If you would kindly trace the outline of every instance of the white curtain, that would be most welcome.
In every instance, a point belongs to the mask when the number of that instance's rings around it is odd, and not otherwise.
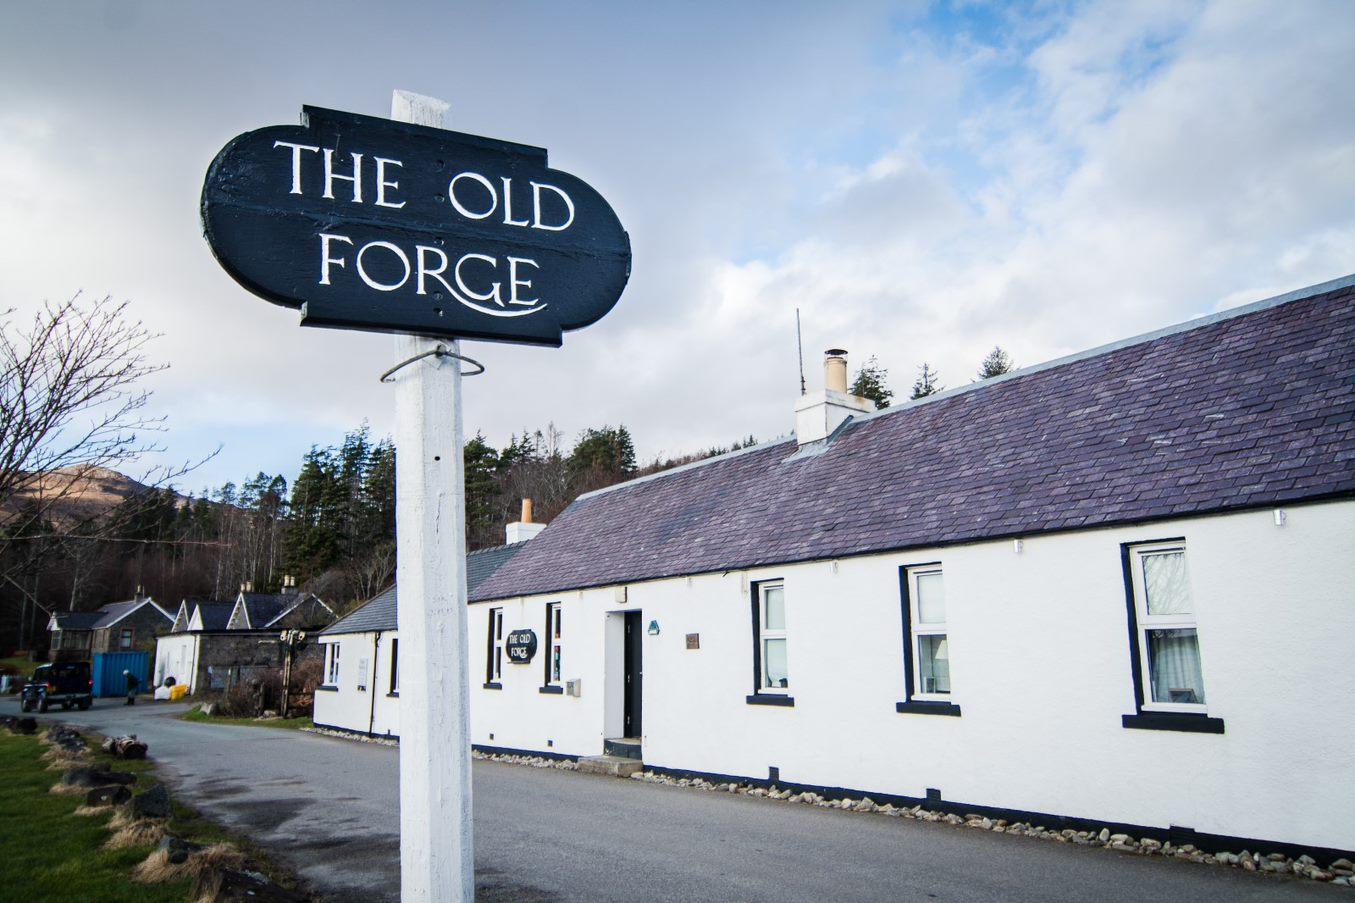
[[[1154,702],[1205,703],[1197,635],[1195,629],[1148,630],[1151,679]]]

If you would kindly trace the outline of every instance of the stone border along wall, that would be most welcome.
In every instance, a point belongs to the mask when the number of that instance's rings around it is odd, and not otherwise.
[[[811,791],[798,791],[738,782],[714,782],[701,778],[674,777],[651,771],[642,771],[631,775],[632,780],[719,792],[740,793],[752,796],[843,810],[959,825],[1000,833],[1017,834],[1085,846],[1096,846],[1143,855],[1156,855],[1215,865],[1226,865],[1252,871],[1295,875],[1313,880],[1355,887],[1355,863],[1345,857],[1337,859],[1324,869],[1308,854],[1293,859],[1281,853],[1264,854],[1252,851],[1207,853],[1190,844],[1178,845],[1147,837],[1139,839],[1103,828],[1099,831],[1055,830],[1023,822],[1010,822],[974,814],[962,816],[928,809],[923,806],[902,807],[876,803],[869,797],[832,799]]]

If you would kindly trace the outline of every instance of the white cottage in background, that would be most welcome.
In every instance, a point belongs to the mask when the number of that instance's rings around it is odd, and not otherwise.
[[[796,404],[796,435],[582,496],[470,594],[471,740],[477,747],[576,757],[619,752],[667,773],[748,780],[1068,827],[1107,826],[1209,848],[1317,851],[1330,858],[1355,850],[1351,643],[1355,625],[1355,280],[1351,276],[877,412],[846,393],[844,355],[829,353],[825,388]],[[338,681],[385,681],[383,668],[354,670],[345,636]],[[364,724],[355,711],[343,724],[375,734],[397,732],[392,708]]]
[[[373,736],[397,736],[399,732],[399,636],[397,626],[396,589],[394,585],[320,633],[325,658],[324,683],[315,694],[313,721],[318,726]],[[525,546],[527,540],[545,527],[530,521],[530,503],[524,503],[524,521],[508,525],[508,544],[467,554],[467,582],[472,591]]]

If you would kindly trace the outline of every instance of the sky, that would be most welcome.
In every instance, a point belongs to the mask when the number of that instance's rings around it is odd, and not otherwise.
[[[569,441],[587,426],[626,424],[642,461],[791,432],[798,384],[794,311],[800,311],[809,388],[820,386],[823,349],[848,348],[852,370],[874,355],[902,398],[926,360],[948,388],[969,383],[986,351],[1000,343],[1024,366],[1355,272],[1355,5],[1341,0],[1114,2],[688,3],[109,2],[11,3],[0,36],[0,305],[24,314],[78,292],[121,299],[157,335],[151,355],[170,367],[151,381],[154,413],[165,416],[164,453],[144,463],[196,460],[221,448],[180,487],[187,491],[265,472],[294,476],[306,451],[366,422],[378,437],[393,432],[393,389],[377,381],[395,357],[390,335],[298,327],[296,313],[248,295],[217,266],[201,234],[197,205],[207,165],[229,139],[252,128],[297,122],[303,104],[388,116],[393,88],[447,100],[451,128],[549,148],[551,165],[585,179],[608,199],[632,238],[632,278],[617,308],[555,349],[469,342],[462,349],[488,368],[464,384],[466,432],[502,446],[512,434],[553,423]]]

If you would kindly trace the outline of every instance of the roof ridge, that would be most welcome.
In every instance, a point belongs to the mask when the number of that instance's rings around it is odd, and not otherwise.
[[[1318,296],[1355,285],[1355,273],[1338,278],[1202,316],[1011,371],[1002,375],[973,382],[869,413],[849,416],[843,425],[852,425],[914,409],[918,407],[1109,353],[1290,303]],[[747,447],[618,483],[579,495],[566,509],[581,501],[610,492],[631,487],[779,444],[794,438],[792,434],[783,434],[772,439]]]

